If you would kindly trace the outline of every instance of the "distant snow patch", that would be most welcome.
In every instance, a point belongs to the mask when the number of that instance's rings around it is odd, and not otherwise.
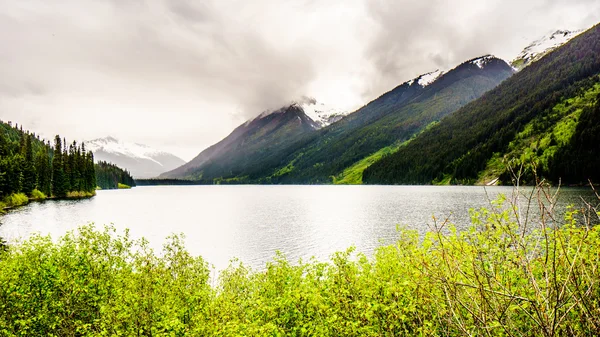
[[[422,75],[417,78],[417,82],[420,86],[425,87],[429,85],[439,78],[444,72],[438,69],[434,71],[429,73],[427,73]]]
[[[535,41],[525,48],[523,50],[512,62],[512,64],[520,64],[517,68],[521,69],[531,63],[536,61],[548,53],[561,46],[584,31],[582,30],[571,31],[567,30],[557,30]]]
[[[159,151],[142,144],[121,141],[113,137],[109,137],[92,140],[85,143],[86,149],[90,150],[93,152],[102,151],[109,153],[141,159],[146,159],[155,162],[160,165],[164,165],[152,157],[167,153]]]
[[[472,60],[471,63],[477,65],[478,68],[483,69],[486,64],[490,62],[489,61],[495,58],[495,57],[491,55],[488,55]]]

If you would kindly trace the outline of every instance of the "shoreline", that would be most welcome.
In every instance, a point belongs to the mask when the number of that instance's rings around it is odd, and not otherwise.
[[[75,192],[78,193],[87,193],[84,195],[77,195],[61,197],[55,197],[55,196],[40,198],[27,197],[27,201],[16,205],[6,206],[0,209],[0,216],[5,214],[9,211],[21,207],[25,206],[33,202],[44,202],[50,200],[54,201],[65,200],[89,199],[96,196],[95,190],[93,193],[85,192]]]

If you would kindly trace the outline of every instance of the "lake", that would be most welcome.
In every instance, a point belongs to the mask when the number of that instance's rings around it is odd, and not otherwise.
[[[322,260],[354,244],[359,252],[370,254],[378,245],[395,242],[397,236],[396,227],[400,224],[424,234],[433,223],[432,216],[442,219],[448,218],[460,228],[470,225],[469,209],[489,206],[489,201],[501,193],[511,196],[513,187],[408,186],[165,186],[139,187],[129,190],[114,190],[98,191],[96,198],[82,200],[49,201],[30,204],[12,211],[0,218],[0,236],[10,243],[27,237],[34,232],[51,235],[55,238],[83,224],[93,222],[97,225],[112,224],[119,230],[129,228],[133,237],[146,237],[155,249],[160,249],[166,237],[173,233],[185,233],[187,249],[195,255],[200,255],[220,271],[235,257],[254,268],[261,268],[279,249],[292,261],[314,257]],[[558,205],[563,208],[568,204],[582,205],[581,198],[595,200],[589,188],[562,188]]]

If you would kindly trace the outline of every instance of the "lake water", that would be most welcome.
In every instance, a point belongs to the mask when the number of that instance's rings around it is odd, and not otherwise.
[[[129,228],[133,237],[146,237],[155,249],[160,249],[166,237],[173,233],[185,233],[187,249],[195,255],[201,255],[218,270],[225,268],[233,257],[256,268],[261,268],[279,250],[293,261],[310,258],[326,259],[333,253],[355,245],[358,251],[370,254],[378,245],[394,242],[397,237],[396,227],[400,224],[424,234],[433,223],[432,216],[442,219],[448,218],[460,228],[470,225],[468,209],[489,206],[488,199],[494,199],[500,192],[509,196],[514,192],[512,187],[404,186],[156,186],[152,187],[139,187],[129,190],[98,191],[97,196],[91,199],[72,201],[50,201],[35,203],[19,208],[0,218],[0,236],[10,243],[27,237],[34,232],[51,235],[55,238],[83,224],[93,222],[97,225],[114,224],[117,229]],[[582,205],[581,196],[588,200],[594,200],[589,189],[566,188],[561,190],[559,201],[560,207],[570,204]]]

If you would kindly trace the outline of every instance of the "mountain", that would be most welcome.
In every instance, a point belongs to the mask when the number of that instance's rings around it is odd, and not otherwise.
[[[598,103],[600,92],[600,25],[597,25],[528,66],[477,100],[465,106],[436,125],[425,131],[397,152],[378,161],[364,171],[363,178],[367,184],[416,184],[449,183],[461,184],[505,182],[510,183],[515,171],[521,176],[521,183],[534,183],[536,171],[539,176],[556,182],[560,180],[564,183],[585,183],[589,177],[599,182],[600,146],[598,139]]]
[[[87,149],[92,151],[97,162],[102,161],[112,163],[120,167],[128,170],[134,178],[150,178],[158,176],[162,173],[173,169],[185,163],[182,159],[172,154],[154,149],[148,146],[140,144],[121,141],[113,137],[109,137],[94,139],[85,143]]]
[[[193,160],[180,168],[161,176],[165,178],[185,178],[202,179],[206,181],[258,183],[330,183],[342,174],[344,170],[380,151],[388,151],[390,146],[394,149],[433,123],[482,95],[513,74],[513,70],[507,63],[490,55],[470,60],[447,72],[439,70],[421,75],[402,84],[356,111],[329,125],[320,118],[307,118],[314,110],[322,116],[338,116],[338,114],[324,113],[309,98],[274,112],[268,111],[240,126],[223,140],[204,151]],[[291,125],[289,120],[298,120],[296,124]],[[286,132],[273,133],[281,128]]]
[[[189,162],[169,172],[162,174],[161,178],[212,179],[225,177],[234,178],[258,165],[267,161],[281,152],[298,138],[315,131],[335,120],[342,113],[328,109],[324,109],[324,105],[318,104],[315,99],[304,98],[276,110],[268,110],[234,129],[226,138],[206,149]],[[306,114],[305,109],[309,111],[313,118]]]
[[[550,52],[566,43],[576,36],[583,32],[583,30],[572,31],[566,30],[558,30],[535,41],[525,48],[523,50],[510,64],[517,70],[521,70],[533,62],[537,61]]]
[[[337,122],[320,130],[309,139],[305,138],[295,151],[281,161],[277,167],[262,166],[262,172],[249,172],[249,176],[265,183],[329,183],[344,180],[344,172],[365,160],[371,160],[373,156],[380,156],[384,152],[395,151],[403,142],[407,141],[433,123],[478,97],[512,75],[513,71],[507,63],[490,55],[486,55],[466,62],[447,72],[439,70],[421,75],[402,84]],[[347,183],[358,183],[361,181],[347,181]]]

